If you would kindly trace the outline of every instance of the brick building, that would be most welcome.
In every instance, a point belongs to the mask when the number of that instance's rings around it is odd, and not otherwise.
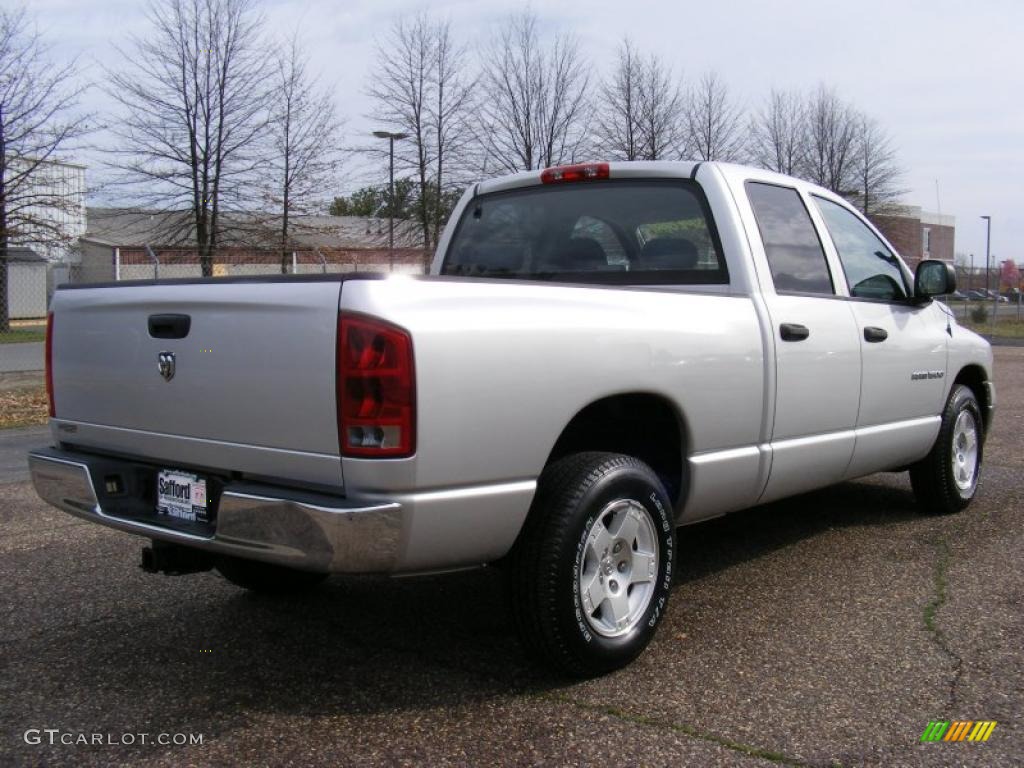
[[[924,211],[919,207],[905,206],[899,214],[887,215],[874,215],[870,217],[873,222],[896,249],[913,270],[922,258],[939,259],[953,264],[954,257],[955,217]]]
[[[425,251],[414,224],[406,220],[395,221],[395,249],[388,249],[388,219],[332,216],[292,216],[290,243],[284,253],[277,243],[278,220],[269,215],[231,213],[222,215],[221,243],[211,266],[213,276],[250,275],[288,272],[298,274],[324,272],[384,271],[420,274],[426,271],[433,254]],[[195,244],[191,218],[188,213],[88,207],[88,229],[78,242],[81,258],[73,282],[89,282],[134,279],[197,277],[203,273]]]

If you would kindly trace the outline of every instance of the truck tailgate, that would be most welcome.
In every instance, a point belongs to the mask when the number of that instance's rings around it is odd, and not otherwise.
[[[282,280],[262,282],[161,283],[57,290],[53,303],[54,435],[58,440],[108,451],[147,456],[161,461],[340,485],[341,475],[336,422],[335,377],[335,345],[341,281]],[[183,338],[153,338],[148,322],[153,315],[187,316],[191,325]],[[165,372],[173,355],[173,376],[162,375],[158,360],[163,354]]]

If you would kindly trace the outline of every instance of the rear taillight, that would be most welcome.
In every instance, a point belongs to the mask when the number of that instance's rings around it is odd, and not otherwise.
[[[589,163],[547,168],[541,172],[541,182],[545,184],[595,180],[608,179],[610,175],[610,168],[608,163]]]
[[[49,417],[55,417],[55,408],[53,382],[52,357],[53,329],[53,313],[49,312],[47,316],[47,322],[45,342],[45,383],[49,409]]]
[[[337,400],[339,441],[343,455],[358,457],[400,457],[412,455],[415,450],[415,382],[411,336],[402,329],[374,318],[343,314],[339,316],[337,348]]]

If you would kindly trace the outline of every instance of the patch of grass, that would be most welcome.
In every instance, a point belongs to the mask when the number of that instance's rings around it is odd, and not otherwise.
[[[31,325],[20,327],[11,327],[9,331],[0,331],[0,344],[11,343],[40,342],[45,341],[45,325]]]
[[[1024,338],[1024,320],[1018,321],[1016,317],[999,317],[994,324],[988,320],[978,321],[963,318],[959,313],[956,318],[960,325],[964,326],[978,333],[999,337]]]
[[[923,610],[923,623],[939,650],[950,659],[952,672],[947,699],[947,708],[952,708],[956,701],[958,687],[964,668],[963,659],[950,644],[945,633],[939,626],[937,620],[937,613],[947,601],[948,583],[948,575],[951,562],[951,553],[948,538],[942,537],[935,542],[936,552],[935,569],[933,575],[933,593]]]
[[[34,387],[7,391],[0,391],[0,429],[47,424],[48,416],[48,402],[45,387]]]

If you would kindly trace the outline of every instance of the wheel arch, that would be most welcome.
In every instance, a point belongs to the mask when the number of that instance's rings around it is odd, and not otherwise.
[[[686,461],[689,442],[687,425],[684,416],[675,403],[662,394],[636,391],[611,395],[596,400],[577,411],[560,433],[545,462],[545,466],[567,455],[583,451],[605,451],[633,456],[647,463],[663,482],[676,511],[684,501],[689,480]]]
[[[992,414],[989,391],[986,385],[989,380],[989,376],[982,366],[974,363],[963,366],[956,376],[951,387],[951,391],[958,385],[964,385],[971,389],[981,406],[981,410],[984,423],[984,434],[988,435]]]

